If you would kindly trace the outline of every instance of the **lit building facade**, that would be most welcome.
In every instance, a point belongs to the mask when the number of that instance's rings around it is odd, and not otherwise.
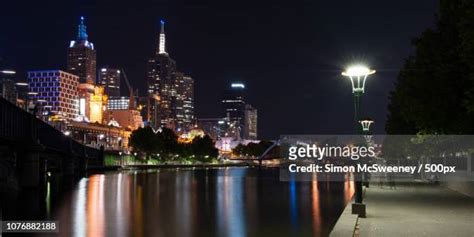
[[[128,144],[131,133],[131,131],[127,129],[119,127],[93,123],[82,122],[74,121],[70,121],[66,126],[65,131],[69,136],[85,145],[96,148],[104,147],[105,150],[115,150],[124,151],[128,150]]]
[[[104,112],[106,109],[107,101],[108,99],[104,92],[104,88],[102,87],[87,83],[82,83],[78,85],[79,103],[79,114],[83,121],[84,120],[93,123],[104,123]]]
[[[240,138],[242,133],[244,122],[245,112],[245,99],[244,97],[245,85],[241,83],[232,83],[230,88],[225,91],[222,101],[222,106],[224,111],[224,115],[228,122],[233,134],[239,134]]]
[[[81,17],[79,26],[78,27],[78,34],[76,40],[72,40],[69,45],[67,56],[67,71],[79,77],[79,82],[83,83],[96,84],[96,52],[94,46],[92,42],[88,41],[88,37],[85,24],[84,23],[84,17]]]
[[[99,76],[99,84],[104,87],[105,91],[106,94],[110,97],[119,97],[120,95],[120,70],[112,68],[106,67],[100,69]]]
[[[4,78],[0,73],[0,76],[2,76],[0,79],[0,97],[1,97],[7,100],[13,104],[16,104],[17,102],[17,94],[16,90],[15,83],[13,80],[6,78]]]
[[[235,120],[242,120],[244,116],[244,112],[245,102],[244,95],[245,85],[241,83],[232,83],[231,88],[226,90],[222,102],[223,107],[225,116]]]
[[[243,133],[242,135],[243,139],[248,140],[257,140],[257,124],[258,118],[257,109],[248,104],[245,105],[244,116]]]
[[[78,115],[79,109],[78,91],[79,77],[75,75],[59,70],[51,70],[49,71],[32,71],[28,72],[28,85],[30,93],[30,99],[37,102],[40,107],[47,108],[51,112],[56,115],[69,120],[75,119]]]
[[[226,130],[227,124],[225,120],[220,118],[205,118],[201,119],[197,119],[196,122],[197,126],[202,129],[205,133],[205,134],[209,135],[212,139],[216,141],[222,137],[226,136]]]
[[[108,100],[107,109],[110,110],[128,110],[130,105],[130,98],[128,97],[109,97]]]
[[[177,124],[178,129],[184,131],[188,131],[193,128],[194,114],[194,82],[192,78],[182,73],[178,72],[176,75],[177,92],[176,97],[176,105],[175,109]]]
[[[131,110],[127,108],[128,109],[120,110],[108,110],[106,113],[108,122],[109,121],[115,121],[123,128],[125,128],[132,131],[144,126],[142,116],[141,116],[139,111],[135,110]]]

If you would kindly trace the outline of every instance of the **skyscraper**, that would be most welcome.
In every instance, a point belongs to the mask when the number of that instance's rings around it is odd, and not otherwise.
[[[157,128],[161,126],[166,126],[176,131],[184,129],[191,125],[193,114],[193,83],[191,78],[177,71],[176,62],[170,57],[165,48],[166,45],[164,27],[164,21],[161,21],[161,27],[157,47],[153,56],[148,61],[147,69],[148,93],[149,97],[147,107],[147,117],[146,119],[151,126]]]
[[[119,97],[120,95],[120,70],[112,68],[106,67],[100,69],[99,78],[99,84],[105,88],[105,94],[106,94],[110,97]]]
[[[222,101],[222,105],[224,110],[224,116],[230,119],[230,121],[237,121],[239,125],[243,123],[244,116],[245,102],[244,93],[245,89],[245,85],[241,83],[232,83],[230,88],[224,92],[224,96]]]
[[[180,72],[176,72],[176,84],[177,88],[176,103],[175,112],[176,110],[177,125],[180,130],[187,131],[193,127],[194,113],[194,82],[192,78]]]
[[[257,110],[249,104],[246,104],[245,107],[244,114],[243,131],[242,138],[248,140],[256,140],[257,138],[257,120],[258,122]]]
[[[16,72],[11,70],[4,70],[0,71],[0,96],[14,104],[18,103],[17,102],[17,92],[14,79]]]
[[[245,85],[242,83],[232,83],[230,88],[225,91],[222,103],[223,108],[227,127],[226,132],[228,136],[232,136],[239,139],[246,139],[253,140],[257,139],[257,110],[249,104],[246,104],[245,99]]]
[[[76,40],[72,40],[69,45],[68,51],[67,62],[67,71],[75,75],[79,76],[79,82],[82,83],[96,84],[96,52],[94,46],[92,42],[88,41],[88,37],[85,24],[84,23],[84,17],[80,17],[80,23],[78,27],[78,34]]]

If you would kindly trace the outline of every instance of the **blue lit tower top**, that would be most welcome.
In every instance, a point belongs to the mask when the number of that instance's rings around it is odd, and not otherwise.
[[[77,39],[78,41],[83,40],[87,40],[88,38],[86,27],[86,25],[84,23],[84,18],[82,15],[80,18],[80,23],[78,27],[78,34]]]
[[[85,47],[89,48],[94,49],[94,47],[93,43],[89,42],[88,39],[87,28],[85,24],[84,23],[85,18],[82,15],[80,18],[80,23],[78,26],[78,31],[76,40],[72,40],[70,43],[70,48],[75,47]]]

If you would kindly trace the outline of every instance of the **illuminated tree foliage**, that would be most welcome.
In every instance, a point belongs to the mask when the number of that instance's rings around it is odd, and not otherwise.
[[[440,0],[440,11],[436,19],[434,28],[425,30],[421,35],[412,42],[415,48],[414,54],[407,59],[398,76],[394,91],[390,94],[390,102],[388,107],[389,113],[386,125],[387,134],[468,134],[474,132],[474,0]]]

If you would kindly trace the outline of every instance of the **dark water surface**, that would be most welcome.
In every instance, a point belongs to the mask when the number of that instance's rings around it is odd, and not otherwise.
[[[3,219],[48,219],[60,221],[60,233],[51,236],[166,236],[202,236],[206,237],[217,236],[327,236],[353,193],[353,182],[280,182],[278,169],[221,168],[219,169],[168,169],[141,171],[128,171],[97,174],[81,179],[71,191],[56,195],[50,188],[40,197],[31,193],[23,192],[13,200],[9,200],[9,207],[4,207]]]

